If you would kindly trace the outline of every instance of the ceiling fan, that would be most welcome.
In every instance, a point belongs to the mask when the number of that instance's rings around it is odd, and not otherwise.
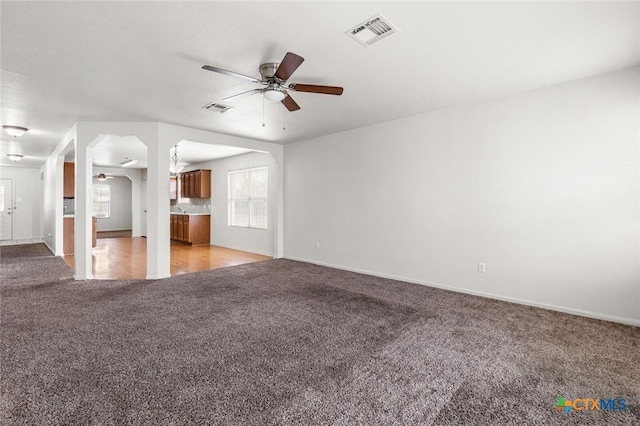
[[[104,173],[98,173],[98,174],[93,176],[93,178],[98,180],[100,181],[104,181],[108,179],[115,178],[115,176],[107,175]]]
[[[344,92],[342,87],[292,83],[287,86],[286,82],[302,63],[305,59],[300,56],[291,52],[287,52],[281,63],[271,62],[261,64],[259,70],[261,77],[260,79],[212,66],[204,64],[203,69],[250,81],[254,83],[261,84],[262,88],[251,90],[224,98],[223,101],[231,99],[261,93],[268,101],[281,101],[289,111],[295,111],[300,109],[300,107],[289,94],[288,90],[300,92],[304,92],[335,95],[340,95]]]

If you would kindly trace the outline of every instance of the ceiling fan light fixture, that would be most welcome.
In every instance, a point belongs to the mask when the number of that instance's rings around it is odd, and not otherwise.
[[[16,137],[16,138],[21,136],[29,130],[28,128],[17,126],[7,125],[3,125],[2,127],[5,131],[5,132],[11,136]]]
[[[23,157],[23,155],[19,154],[7,154],[8,159],[12,161],[16,162],[20,161]]]
[[[269,101],[275,102],[279,102],[283,100],[287,95],[287,94],[284,90],[280,88],[275,85],[271,85],[263,91],[263,97]]]
[[[139,161],[135,159],[126,159],[125,161],[121,163],[122,168],[123,167],[126,167],[137,163]]]

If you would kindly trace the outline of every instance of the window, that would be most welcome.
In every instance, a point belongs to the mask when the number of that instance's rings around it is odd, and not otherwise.
[[[93,215],[97,218],[110,218],[110,185],[99,184],[95,184],[93,187]]]
[[[234,226],[263,229],[267,229],[267,167],[258,167],[249,169],[228,172],[228,226]]]

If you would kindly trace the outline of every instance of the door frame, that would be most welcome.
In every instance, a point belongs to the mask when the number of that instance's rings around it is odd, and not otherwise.
[[[14,239],[14,222],[15,202],[15,182],[13,178],[4,178],[3,176],[0,180],[5,181],[9,181],[11,199],[9,201],[8,205],[9,205],[7,214],[10,215],[10,221],[9,238],[4,238],[0,241],[10,241]]]

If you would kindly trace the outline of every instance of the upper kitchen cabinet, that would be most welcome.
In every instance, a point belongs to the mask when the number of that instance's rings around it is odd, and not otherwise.
[[[182,173],[180,177],[181,193],[182,197],[191,198],[211,198],[211,170],[195,170]]]
[[[63,198],[75,198],[75,174],[74,163],[64,162],[63,183]]]
[[[177,198],[177,177],[175,176],[171,176],[170,179],[170,200],[176,200]]]

